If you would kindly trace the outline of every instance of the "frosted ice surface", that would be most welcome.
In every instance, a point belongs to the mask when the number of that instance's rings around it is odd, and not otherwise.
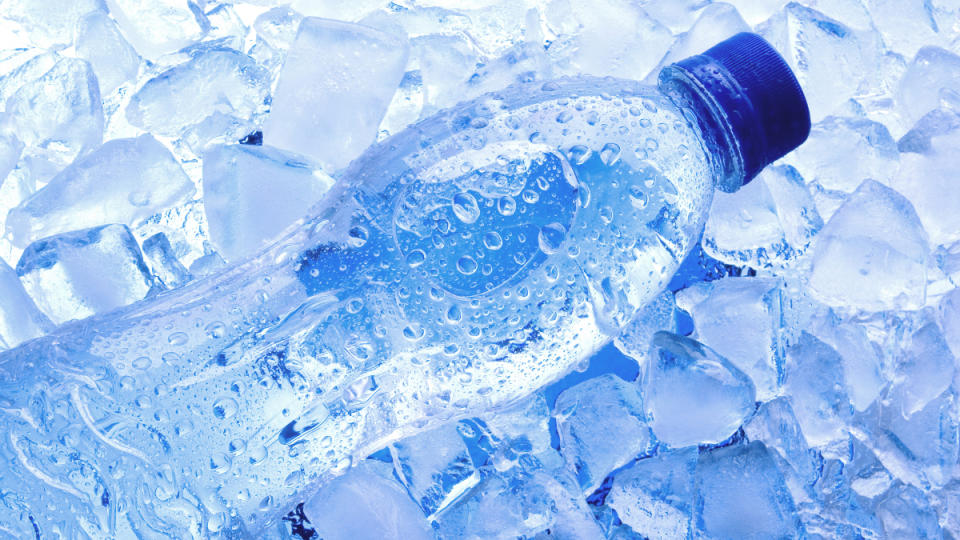
[[[616,347],[624,354],[634,359],[641,365],[650,352],[650,346],[654,334],[659,331],[676,332],[676,305],[673,293],[669,291],[665,291],[658,296],[640,310],[630,323],[624,328],[614,342]]]
[[[755,409],[755,388],[750,379],[726,359],[694,340],[660,331],[654,336],[652,353],[643,368],[642,384],[644,404],[650,426],[657,440],[675,448],[697,445],[717,444],[732,436]]]
[[[648,82],[654,83],[660,69],[665,66],[691,56],[699,54],[716,44],[738,33],[752,31],[735,7],[726,3],[718,2],[705,6],[691,28],[679,36],[659,64],[648,76]]]
[[[325,540],[367,540],[394,538],[408,540],[426,540],[436,538],[419,509],[390,475],[389,466],[368,459],[327,484],[304,502],[303,511],[317,535]]]
[[[897,407],[903,416],[908,417],[923,408],[928,403],[946,390],[952,383],[955,371],[954,363],[955,359],[939,327],[934,323],[928,323],[915,332],[909,339],[909,345],[905,346],[896,359],[896,363],[893,382],[888,395],[889,404]]]
[[[4,0],[0,5],[0,18],[5,18],[16,23],[12,33],[17,34],[27,42],[35,46],[45,48],[56,48],[71,45],[74,29],[79,19],[86,13],[103,8],[102,0]],[[10,36],[5,36],[4,48],[11,47]]]
[[[343,167],[375,140],[378,127],[404,73],[408,54],[407,41],[365,26],[314,18],[305,18],[301,24],[294,44],[289,51],[278,81],[270,113],[263,126],[265,143],[316,159],[327,170],[333,172]]]
[[[784,386],[797,420],[800,425],[806,440],[811,446],[827,445],[846,437],[846,426],[854,412],[846,391],[842,358],[833,348],[804,331],[796,344],[788,349],[787,354]]]
[[[817,182],[823,189],[852,193],[864,179],[872,179],[887,185],[899,169],[899,154],[897,145],[884,125],[864,118],[829,117],[813,125],[809,139],[792,153],[789,159],[808,182]]]
[[[227,49],[211,49],[197,52],[191,59],[164,72],[144,84],[131,99],[126,111],[127,120],[135,126],[153,133],[171,137],[185,137],[192,147],[200,148],[213,137],[226,137],[236,140],[252,131],[255,124],[254,115],[264,110],[270,84],[269,73],[246,54]],[[190,99],[182,99],[189,94]]]
[[[211,240],[225,259],[235,261],[255,253],[264,247],[288,226],[307,214],[308,209],[333,185],[333,180],[307,158],[264,146],[240,145],[217,145],[209,148],[203,156],[203,176],[204,206]]]
[[[447,424],[440,427],[403,440],[393,444],[389,448],[394,463],[395,473],[401,481],[414,501],[419,505],[425,515],[432,515],[448,506],[473,487],[480,481],[480,474],[474,464],[466,444],[454,424]]]
[[[67,165],[77,157],[93,149],[101,143],[103,133],[104,119],[97,79],[87,61],[74,58],[62,58],[40,77],[23,85],[7,100],[6,107],[10,122],[17,136],[25,145],[24,154],[35,156],[59,167]]]
[[[705,252],[714,258],[730,264],[743,265],[759,268],[787,263],[806,251],[816,233],[822,228],[823,222],[803,178],[790,166],[768,166],[758,177],[735,193],[716,192],[707,218],[702,243]]]
[[[165,54],[174,52],[199,40],[204,34],[201,24],[187,2],[176,0],[105,0],[113,17],[126,37],[139,54],[150,60],[155,60]]]
[[[908,120],[917,121],[927,113],[939,107],[946,105],[956,111],[960,110],[960,56],[942,48],[928,46],[919,50],[910,62],[899,84],[898,93],[898,101]]]
[[[956,171],[960,170],[960,155],[957,151],[960,146],[960,115],[938,109],[923,117],[912,132],[914,143],[921,145],[913,151],[904,152],[900,154],[901,167],[899,172],[890,183],[893,188],[910,200],[929,236],[931,246],[951,244],[960,240],[960,212],[955,211],[960,200],[960,184],[956,178]]]
[[[639,387],[610,374],[585,381],[565,390],[558,396],[554,408],[560,440],[560,449],[570,469],[576,473],[578,482],[585,493],[590,493],[597,489],[608,474],[648,450],[651,440],[650,431],[646,423]]]
[[[924,305],[925,299],[928,250],[927,237],[911,204],[899,193],[872,180],[866,180],[836,212],[818,235],[813,255],[813,267],[809,283],[809,292],[819,301],[838,309],[849,310],[880,311],[898,308],[915,309]]]
[[[755,442],[746,445],[730,446],[702,453],[697,464],[695,488],[695,521],[700,538],[791,538],[798,535],[799,523],[795,511],[794,503],[768,450],[762,443]]]
[[[815,320],[809,329],[812,334],[838,352],[843,360],[844,377],[851,402],[857,411],[864,411],[879,397],[886,383],[881,373],[882,367],[881,359],[876,347],[870,340],[862,327],[851,322],[841,322],[837,318],[824,316]]]
[[[677,304],[693,316],[697,339],[718,353],[750,377],[755,386],[758,400],[766,401],[778,394],[778,381],[782,359],[782,338],[779,332],[782,311],[779,283],[776,279],[739,277],[723,279],[708,283],[698,283],[677,293]]]
[[[757,28],[757,31],[779,50],[795,73],[803,87],[810,109],[812,120],[816,122],[838,111],[841,106],[853,97],[869,92],[877,83],[876,79],[882,65],[881,55],[883,43],[874,31],[857,31],[819,12],[796,3],[791,3]]]
[[[142,242],[142,251],[145,259],[152,271],[153,275],[157,277],[163,285],[170,289],[177,288],[190,280],[191,276],[174,254],[172,247],[166,235],[162,233],[157,233]]]
[[[53,326],[49,319],[39,311],[33,301],[24,289],[16,272],[0,258],[0,350],[13,347],[22,342],[43,335],[51,330]]]
[[[7,217],[7,229],[16,245],[24,246],[36,239],[74,229],[112,223],[133,224],[189,197],[194,191],[193,185],[169,150],[150,135],[143,135],[134,139],[117,139],[109,141],[93,152],[81,158],[62,171],[48,184],[10,211]]]
[[[692,506],[694,473],[699,453],[695,447],[682,450],[664,451],[654,456],[638,460],[616,474],[606,504],[615,510],[619,519],[637,533],[647,538],[686,538],[690,529]]]
[[[108,311],[144,298],[151,289],[152,279],[142,258],[139,246],[125,225],[107,225],[105,226],[66,233],[39,240],[26,248],[17,264],[16,271],[26,290],[36,303],[38,308],[56,324]]]
[[[140,64],[140,57],[120,32],[116,24],[107,13],[97,10],[86,15],[79,21],[76,32],[75,49],[78,56],[86,60],[91,64],[99,82],[101,95],[106,96],[123,83],[136,78]]]

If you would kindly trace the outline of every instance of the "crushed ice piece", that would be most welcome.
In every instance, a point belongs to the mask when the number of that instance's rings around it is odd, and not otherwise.
[[[717,444],[731,437],[754,411],[756,391],[750,378],[724,358],[694,340],[664,332],[658,332],[653,339],[654,350],[643,369],[642,384],[645,407],[650,426],[657,440],[675,448],[697,445]]]
[[[56,324],[108,311],[143,299],[151,289],[152,278],[142,258],[139,246],[127,226],[113,224],[100,227],[65,233],[34,242],[25,249],[16,267],[16,271],[25,288],[42,312]]]
[[[908,418],[946,390],[952,383],[955,371],[954,364],[955,360],[943,335],[936,323],[928,323],[915,332],[910,338],[909,343],[897,357],[892,386],[888,395],[888,400],[899,407],[901,414]]]
[[[634,359],[640,364],[648,355],[653,336],[658,331],[676,332],[676,305],[673,292],[664,291],[641,309],[615,339],[614,344],[622,353]]]
[[[480,482],[480,474],[475,465],[465,442],[454,424],[447,424],[437,428],[402,440],[393,444],[389,448],[394,463],[395,473],[406,488],[411,497],[420,507],[425,515],[430,516],[444,509]]]
[[[815,10],[792,2],[755,29],[783,55],[802,85],[810,110],[812,120],[816,122],[834,113],[850,99],[865,93],[877,84],[882,65],[882,42],[874,30],[857,31]]]
[[[804,487],[817,480],[821,464],[819,456],[810,449],[795,415],[789,399],[785,397],[778,397],[761,405],[756,413],[744,427],[744,432],[749,441],[761,441],[770,449],[774,449],[799,479]]]
[[[0,19],[7,19],[15,23],[15,27],[8,30],[22,38],[27,43],[46,49],[55,49],[70,45],[74,35],[74,30],[79,19],[89,12],[101,9],[101,0],[4,0],[0,5]],[[5,36],[3,48],[12,47],[10,36]]]
[[[784,483],[783,478],[765,445],[757,441],[749,444],[725,447],[702,453],[697,464],[695,488],[694,518],[700,537],[711,538],[791,538],[798,535],[800,527],[793,501]]]
[[[136,238],[142,243],[159,232],[164,233],[172,248],[174,254],[187,268],[198,258],[212,251],[207,230],[207,226],[202,200],[194,199],[163,210],[141,221],[132,228]]]
[[[911,202],[929,236],[931,246],[951,244],[960,240],[960,212],[955,211],[960,200],[960,182],[956,182],[956,171],[960,170],[960,155],[956,152],[960,145],[960,116],[952,113],[934,111],[926,115],[908,135],[913,134],[914,141],[920,141],[918,152],[910,151],[901,154],[901,169],[889,184]]]
[[[268,72],[245,54],[233,50],[216,48],[197,52],[190,60],[169,69],[145,83],[131,98],[125,114],[130,124],[153,133],[175,138],[184,136],[192,148],[202,148],[207,141],[217,136],[235,140],[254,130],[256,114],[263,112],[270,85]]]
[[[877,443],[881,450],[888,450],[883,456],[884,460],[893,463],[889,468],[903,481],[917,485],[942,486],[951,480],[956,464],[957,443],[960,438],[960,428],[956,415],[956,396],[953,391],[947,390],[926,403],[922,408],[906,417],[897,404],[883,408],[873,432],[871,442]],[[899,462],[903,468],[895,466]],[[894,454],[899,459],[892,459]]]
[[[326,540],[354,540],[370,538],[394,538],[408,540],[433,540],[435,536],[420,510],[397,483],[390,476],[389,466],[368,459],[326,484],[304,502],[303,512],[309,521],[317,536]]]
[[[404,73],[408,54],[408,43],[394,36],[365,26],[308,17],[301,22],[296,39],[281,70],[270,112],[263,126],[264,140],[270,145],[308,156],[318,161],[324,169],[333,172],[345,166],[375,140],[378,127]]]
[[[249,30],[232,5],[228,4],[219,4],[205,13],[205,18],[208,24],[204,41],[237,50],[244,50],[245,39]]]
[[[847,425],[853,414],[853,409],[846,392],[842,358],[834,349],[805,331],[796,343],[787,350],[784,388],[807,443],[815,447],[828,445],[846,437]]]
[[[134,139],[117,139],[109,141],[93,152],[81,158],[62,171],[45,186],[9,212],[6,223],[15,245],[24,246],[37,239],[75,229],[111,223],[133,224],[187,198],[195,192],[193,185],[169,150],[150,135],[143,135]]]
[[[927,236],[912,205],[899,193],[875,181],[866,180],[836,212],[818,235],[813,254],[813,266],[808,289],[815,299],[836,309],[849,310],[880,311],[894,309],[917,309],[925,304],[926,268],[928,256]]]
[[[716,44],[738,33],[752,31],[735,7],[727,3],[718,2],[706,5],[700,12],[696,21],[687,32],[680,35],[660,62],[647,78],[648,82],[655,82],[655,78],[663,67],[670,64],[701,53]],[[657,4],[666,4],[669,2],[660,2]],[[644,7],[650,12],[649,6]]]
[[[896,143],[884,125],[864,118],[828,117],[814,125],[806,142],[795,150],[790,158],[791,162],[808,182],[816,182],[825,189],[851,193],[866,179],[872,179],[887,185],[896,174],[899,167],[899,152]]]
[[[198,41],[203,37],[204,31],[196,13],[189,7],[189,3],[175,0],[105,0],[111,14],[130,43],[140,55],[150,60],[155,60],[165,54],[172,53]]]
[[[646,423],[640,393],[636,385],[626,382],[610,373],[578,384],[562,392],[557,398],[554,408],[559,435],[561,452],[571,471],[575,472],[582,491],[589,494],[598,488],[609,473],[647,451],[651,441],[650,430]]]
[[[203,159],[203,177],[204,207],[211,239],[220,254],[228,261],[237,261],[258,251],[296,220],[306,215],[309,208],[332,186],[334,181],[307,158],[265,146],[235,144],[211,146],[205,153]]]
[[[844,376],[851,402],[857,411],[865,411],[880,395],[886,384],[882,374],[882,361],[875,345],[871,342],[862,327],[849,322],[841,322],[834,317],[822,317],[815,320],[808,330],[816,337],[834,349],[842,357]]]
[[[88,62],[75,58],[62,58],[40,77],[24,84],[6,101],[6,111],[9,115],[9,121],[16,135],[25,145],[24,154],[37,157],[59,167],[67,165],[77,157],[92,150],[102,142],[104,118],[97,80]]]
[[[287,51],[295,39],[299,25],[303,18],[302,14],[286,6],[278,6],[262,13],[253,21],[253,27],[256,33],[256,42],[250,49],[249,54],[259,63],[267,68],[275,78],[285,59]]]
[[[176,289],[191,279],[190,274],[177,258],[166,235],[161,232],[155,234],[143,241],[142,246],[143,255],[153,273],[167,289]]]
[[[615,510],[619,519],[642,537],[655,538],[687,538],[691,523],[694,473],[699,453],[695,447],[681,450],[663,451],[654,456],[640,459],[616,474],[605,503]]]
[[[776,265],[783,265],[802,255],[824,224],[804,180],[794,168],[784,165],[767,167],[756,179],[734,193],[715,193],[704,231],[702,242],[704,251],[714,258],[730,264],[760,268]]]
[[[216,251],[202,255],[195,259],[191,264],[189,268],[189,273],[195,277],[201,277],[209,275],[227,267],[227,263]]]
[[[779,330],[782,313],[780,285],[778,280],[768,278],[731,277],[707,283],[701,282],[677,292],[677,305],[692,315],[696,331],[695,338],[712,349],[750,377],[756,389],[757,400],[766,401],[777,395],[783,355],[783,340]]]
[[[0,350],[13,347],[22,342],[45,334],[53,329],[53,324],[37,307],[25,290],[16,272],[0,258]]]
[[[960,56],[949,51],[938,47],[924,47],[918,51],[909,64],[899,83],[898,96],[899,105],[909,120],[918,121],[927,113],[945,105],[952,107],[954,111],[960,110]]]
[[[115,22],[104,11],[96,10],[84,16],[78,23],[75,47],[77,55],[90,63],[97,77],[101,96],[107,96],[122,84],[136,78],[140,64],[140,57],[120,32]]]
[[[943,538],[945,531],[941,530],[938,520],[937,512],[931,507],[928,495],[914,486],[900,484],[887,492],[876,505],[876,514],[883,525],[883,534],[885,538]]]

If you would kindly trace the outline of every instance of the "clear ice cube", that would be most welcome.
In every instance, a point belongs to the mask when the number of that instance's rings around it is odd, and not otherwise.
[[[873,180],[866,180],[836,212],[820,232],[813,253],[813,265],[808,288],[812,296],[819,301],[840,310],[880,311],[894,309],[917,309],[925,304],[928,245],[927,236],[912,205],[899,193]]]
[[[0,4],[0,18],[5,18],[15,23],[15,28],[11,29],[14,34],[22,34],[25,41],[37,47],[49,49],[62,48],[71,44],[78,20],[87,13],[101,8],[101,0],[6,0]],[[4,48],[10,47],[9,36],[5,36]]]
[[[105,0],[112,16],[117,22],[122,32],[139,54],[150,60],[155,60],[165,54],[175,52],[199,40],[203,36],[204,32],[200,22],[188,3],[175,0]]]
[[[756,391],[750,379],[726,359],[694,340],[664,332],[658,332],[653,339],[654,350],[643,369],[642,384],[644,403],[650,426],[657,440],[675,448],[698,445],[718,444],[734,434],[754,411]]]
[[[127,226],[115,224],[61,234],[34,242],[25,249],[16,267],[17,274],[38,308],[56,324],[112,310],[144,298],[152,288],[152,278],[142,258],[139,246]]]
[[[0,350],[13,347],[24,341],[41,336],[50,331],[54,327],[49,319],[41,313],[25,290],[16,272],[0,258]]]
[[[615,510],[620,520],[635,532],[647,538],[687,538],[690,530],[692,510],[694,474],[698,456],[697,448],[693,447],[684,450],[663,451],[654,456],[639,460],[617,473],[605,503]]]
[[[640,310],[615,339],[614,344],[622,353],[634,359],[642,365],[649,353],[654,334],[659,331],[676,332],[676,305],[674,295],[671,291],[664,291]]]
[[[738,33],[752,31],[735,7],[727,3],[719,2],[706,5],[688,31],[679,35],[659,64],[648,76],[648,81],[653,82],[661,69],[665,66],[703,52],[718,43]],[[657,4],[666,4],[669,2],[660,2]]]
[[[928,323],[912,334],[907,345],[897,356],[893,380],[887,399],[891,406],[896,406],[904,417],[909,417],[926,406],[929,402],[944,392],[953,382],[955,371],[955,359],[939,327],[934,323]]]
[[[631,461],[635,457],[648,451],[651,440],[638,387],[609,373],[586,381],[567,389],[558,396],[554,408],[560,440],[560,449],[569,467],[576,475],[583,492],[589,494],[598,488],[609,473]]]
[[[834,349],[805,331],[799,339],[787,352],[784,388],[807,443],[814,447],[829,445],[846,437],[848,424],[854,412],[846,392],[842,358]]]
[[[174,289],[184,284],[191,279],[190,274],[177,258],[166,235],[162,233],[157,233],[142,242],[142,251],[145,259],[154,274],[167,289]]]
[[[345,166],[375,140],[378,127],[405,71],[409,47],[407,41],[366,26],[308,17],[301,22],[296,39],[288,53],[273,96],[272,107],[263,127],[264,139],[267,144],[311,157],[316,160],[327,170],[333,172]]]
[[[136,78],[140,64],[140,57],[122,35],[115,21],[105,12],[97,10],[84,16],[78,23],[75,47],[77,55],[90,63],[98,78],[101,96],[107,96],[120,85]]]
[[[194,186],[170,151],[148,133],[134,139],[117,139],[109,141],[93,152],[79,159],[61,172],[42,189],[35,193],[9,212],[5,223],[15,245],[25,246],[34,240],[74,229],[112,223],[133,224],[185,199],[194,193]]]
[[[304,217],[309,209],[333,184],[333,179],[307,158],[265,146],[235,145],[214,145],[205,152],[203,160],[203,178],[204,206],[211,240],[225,259],[235,261],[258,252],[271,240],[299,218]]]

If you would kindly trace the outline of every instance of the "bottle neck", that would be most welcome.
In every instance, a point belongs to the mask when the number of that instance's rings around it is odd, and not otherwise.
[[[717,189],[726,192],[734,192],[745,184],[746,174],[743,153],[730,121],[714,98],[698,79],[685,69],[675,64],[663,69],[659,75],[658,86],[661,92],[683,111],[685,116],[698,127],[710,160]],[[724,84],[719,79],[717,84]]]

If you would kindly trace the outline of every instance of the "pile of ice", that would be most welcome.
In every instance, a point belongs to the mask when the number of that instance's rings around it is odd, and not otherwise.
[[[374,142],[454,102],[520,81],[584,73],[651,81],[661,66],[750,28],[770,40],[792,65],[806,90],[815,124],[809,142],[736,194],[717,194],[701,244],[666,291],[584,369],[507,409],[398,441],[319,490],[269,535],[338,538],[940,538],[960,531],[960,410],[957,363],[960,347],[960,4],[950,0],[735,0],[361,0],[294,0],[274,7],[269,0],[3,0],[0,11],[0,350],[45,333],[61,323],[126,305],[216,271],[261,249],[320,198],[347,163]]]

